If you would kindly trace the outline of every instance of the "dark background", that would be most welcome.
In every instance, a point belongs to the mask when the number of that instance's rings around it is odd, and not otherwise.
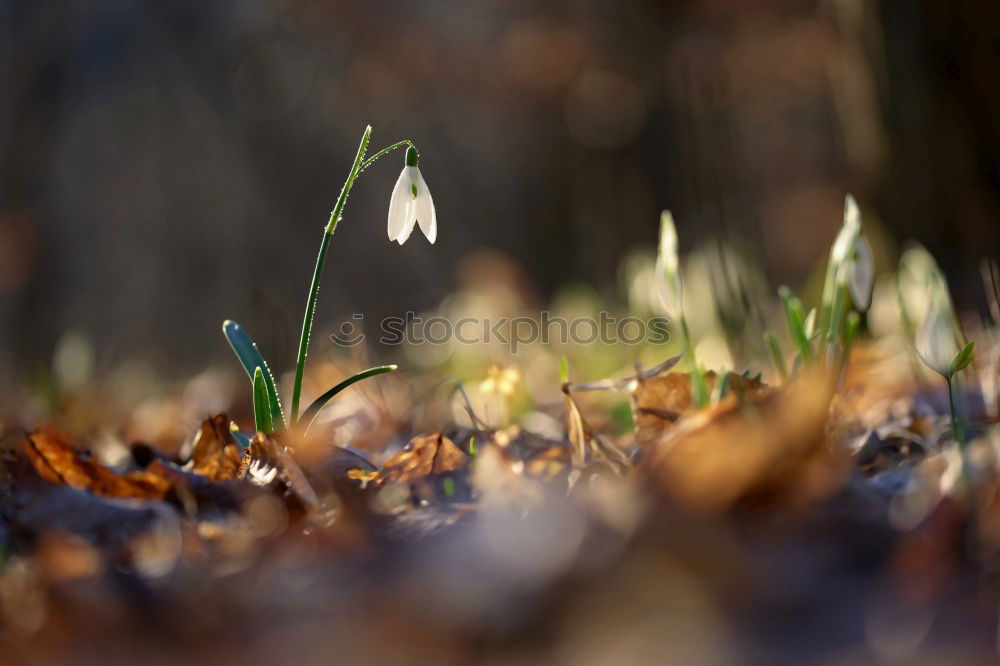
[[[963,303],[980,298],[977,276],[980,257],[996,253],[1000,236],[1000,113],[1000,3],[902,0],[656,2],[652,1],[284,1],[204,0],[184,2],[2,0],[0,4],[0,375],[8,382],[49,362],[54,344],[68,328],[91,339],[103,364],[146,356],[165,372],[189,372],[200,364],[230,359],[218,326],[226,316],[243,321],[282,368],[290,364],[315,250],[365,124],[373,124],[375,149],[404,137],[416,141],[439,214],[439,242],[433,249],[418,234],[402,249],[384,237],[388,196],[403,160],[400,153],[380,162],[359,181],[331,249],[318,317],[327,323],[354,311],[379,316],[432,307],[453,289],[463,260],[477,247],[501,250],[521,265],[543,301],[561,284],[585,282],[610,295],[620,260],[629,247],[654,244],[661,207],[675,210],[684,249],[714,237],[743,238],[775,281],[801,282],[824,255],[838,225],[845,191],[857,194],[869,228],[889,239],[918,238],[940,258]]]

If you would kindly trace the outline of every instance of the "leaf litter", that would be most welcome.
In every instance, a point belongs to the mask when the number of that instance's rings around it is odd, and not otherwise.
[[[286,650],[300,663],[324,663],[333,653],[370,662],[392,662],[392,649],[372,646],[379,636],[391,636],[409,651],[405,662],[434,658],[458,662],[498,651],[534,649],[527,637],[539,634],[564,655],[629,638],[629,664],[654,658],[654,645],[671,659],[690,658],[696,663],[733,663],[772,645],[766,630],[739,636],[732,627],[762,622],[806,600],[788,587],[832,594],[832,605],[846,613],[858,601],[839,598],[822,579],[838,571],[859,585],[888,584],[871,617],[923,621],[953,608],[949,595],[971,560],[961,536],[969,526],[942,481],[949,473],[948,455],[939,451],[941,420],[922,407],[919,393],[872,400],[860,374],[838,392],[827,375],[802,373],[779,387],[730,373],[728,394],[704,409],[693,406],[689,376],[669,364],[625,378],[563,387],[564,438],[556,442],[517,426],[492,427],[472,413],[471,425],[414,436],[395,452],[361,451],[334,445],[303,469],[296,461],[296,446],[315,446],[284,433],[237,439],[224,413],[205,420],[175,458],[137,443],[126,461],[109,467],[68,436],[49,429],[5,436],[2,496],[6,561],[0,580],[0,608],[16,664],[66,660],[70,649],[126,664],[150,644],[166,645],[164,659],[205,660],[224,644],[234,663],[268,663]],[[632,436],[611,436],[590,426],[581,397],[596,389],[627,394],[636,426]],[[976,492],[981,493],[978,548],[1000,548],[997,477],[981,468]],[[850,534],[859,543],[849,551],[875,553],[860,571],[815,558]],[[910,469],[888,493],[879,477]],[[792,625],[803,631],[817,631],[810,611]],[[117,651],[104,653],[111,636],[119,640]],[[627,624],[612,632],[607,617]],[[705,373],[710,391],[720,378]],[[794,527],[774,528],[778,517]]]

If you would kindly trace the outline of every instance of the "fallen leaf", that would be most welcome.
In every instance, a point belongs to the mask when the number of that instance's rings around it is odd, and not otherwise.
[[[643,379],[636,382],[632,395],[633,416],[636,427],[636,442],[639,447],[644,448],[672,428],[681,417],[694,411],[694,407],[691,392],[691,381],[689,373],[679,372],[671,372],[660,376]],[[752,379],[730,372],[729,376],[729,393],[738,396],[752,396],[766,392],[770,389],[758,380]],[[705,376],[710,394],[714,389],[717,377],[715,371],[709,371]]]
[[[417,436],[384,464],[382,470],[382,477],[389,482],[409,481],[433,474],[439,474],[461,470],[467,466],[469,457],[450,439],[440,434]]]
[[[242,453],[230,430],[228,417],[224,414],[219,414],[203,421],[193,443],[191,456],[188,466],[189,470],[215,481],[235,479],[240,472]]]
[[[53,483],[62,484],[78,490],[84,490],[106,497],[142,499],[162,499],[172,485],[169,481],[144,471],[120,475],[101,464],[85,457],[62,436],[52,431],[41,430],[29,434],[24,441],[24,452],[40,476]]]
[[[705,510],[723,510],[744,499],[769,494],[804,500],[820,496],[834,488],[849,468],[850,463],[846,451],[838,453],[828,446],[825,436],[832,388],[825,376],[800,377],[774,391],[751,393],[742,405],[733,395],[714,408],[700,411],[669,429],[664,429],[648,442],[641,468],[649,475],[664,494],[689,507]]]
[[[567,411],[567,435],[572,447],[572,454],[570,460],[575,469],[581,469],[592,463],[600,463],[608,465],[617,472],[621,473],[631,466],[627,454],[609,441],[602,435],[591,428],[584,417],[568,385],[563,387]]]
[[[255,485],[273,490],[306,513],[311,513],[319,504],[316,494],[305,475],[281,441],[257,432],[243,456],[237,477],[246,480]]]
[[[571,460],[573,449],[563,445],[554,445],[527,460],[525,466],[526,472],[533,477],[546,481],[550,481],[566,470]]]

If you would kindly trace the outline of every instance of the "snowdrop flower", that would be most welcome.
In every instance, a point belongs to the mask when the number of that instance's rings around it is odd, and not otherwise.
[[[676,230],[672,214],[668,211],[664,211],[661,215],[660,244],[656,264],[657,282],[659,298],[663,306],[669,314],[678,317],[682,317],[682,307],[683,281],[678,258],[678,242]]]
[[[432,245],[437,237],[437,225],[435,209],[431,195],[418,167],[419,155],[413,147],[408,147],[406,153],[404,167],[394,187],[391,197],[388,215],[388,236],[391,241],[396,241],[401,245],[410,237],[416,223]]]
[[[855,245],[860,234],[861,224],[860,212],[854,197],[848,194],[845,199],[844,221],[841,229],[838,234],[831,251],[831,263],[835,266],[840,266],[847,260],[852,249]]]
[[[859,235],[855,244],[855,254],[853,258],[848,282],[852,301],[859,310],[866,310],[870,305],[874,278],[873,259],[869,244],[863,235]]]
[[[870,304],[873,281],[873,262],[870,246],[861,232],[861,222],[860,211],[853,196],[847,195],[845,201],[844,222],[831,251],[830,266],[837,284],[847,286],[854,304],[858,310],[866,310]]]
[[[961,348],[950,310],[950,304],[946,296],[939,293],[932,296],[932,302],[927,316],[918,333],[916,341],[916,349],[923,362],[931,369],[945,377],[951,376],[955,370],[951,366]]]

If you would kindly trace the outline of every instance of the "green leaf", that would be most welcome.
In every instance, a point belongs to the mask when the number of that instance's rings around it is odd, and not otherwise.
[[[713,404],[717,404],[723,400],[728,394],[730,385],[730,373],[727,371],[723,371],[717,380],[717,384],[713,393],[712,400]]]
[[[770,330],[765,332],[765,340],[771,354],[772,360],[782,379],[787,379],[788,374],[786,362],[784,355],[776,338]]]
[[[851,347],[860,327],[860,316],[855,310],[850,310],[846,317],[842,339],[842,344],[845,356],[849,354]]]
[[[273,422],[271,416],[271,409],[266,385],[263,373],[260,367],[256,367],[254,372],[253,383],[253,396],[254,414],[256,431],[265,434],[270,434],[274,432]]]
[[[267,392],[270,409],[270,419],[273,424],[279,424],[283,429],[286,425],[280,401],[278,396],[274,379],[268,368],[267,364],[257,347],[243,328],[237,323],[231,320],[226,320],[223,324],[223,332],[232,348],[249,377],[253,381],[256,367],[261,369]]]
[[[396,370],[398,366],[394,365],[373,367],[358,373],[350,377],[339,383],[317,398],[303,413],[300,422],[304,422],[307,430],[318,413],[329,401],[339,393],[355,383],[366,378],[390,372]]]
[[[817,309],[812,307],[805,318],[803,327],[806,337],[811,340],[816,334],[815,328]]]
[[[963,348],[954,358],[950,364],[949,375],[953,375],[954,373],[964,369],[971,363],[974,357],[974,341],[970,341]]]
[[[704,372],[700,367],[692,367],[690,374],[690,378],[693,404],[699,409],[707,406],[710,397],[708,391],[707,384],[705,379]]]
[[[803,309],[800,301],[795,297],[787,286],[783,286],[778,290],[785,310],[787,323],[792,339],[798,348],[804,362],[810,362],[813,358],[813,351],[805,330]]]

